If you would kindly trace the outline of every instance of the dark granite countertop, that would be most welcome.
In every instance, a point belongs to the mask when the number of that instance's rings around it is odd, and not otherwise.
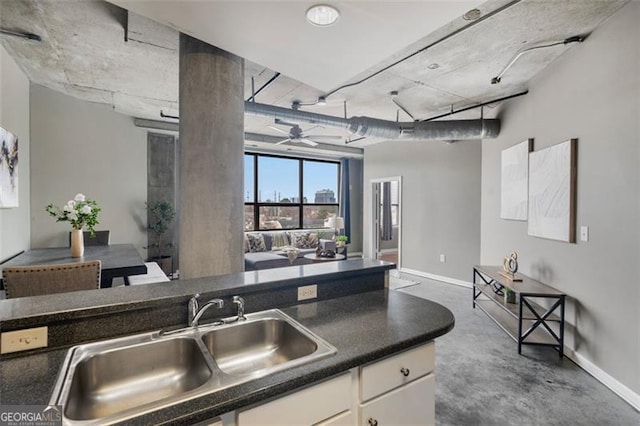
[[[389,262],[359,259],[285,267],[194,279],[173,281],[159,285],[147,285],[120,287],[4,300],[0,301],[0,325],[7,329],[23,328],[37,324],[55,321],[66,321],[79,318],[134,309],[152,308],[176,302],[185,303],[192,294],[199,293],[205,295],[210,292],[215,292],[216,297],[221,297],[258,291],[265,291],[288,286],[309,284],[320,278],[328,280],[338,276],[343,277],[377,272],[395,268],[394,264]]]
[[[377,359],[431,340],[450,331],[454,325],[454,315],[446,308],[433,302],[394,291],[378,290],[359,294],[293,306],[281,310],[337,348],[337,353],[319,361],[280,372],[150,413],[132,420],[130,424],[185,424],[198,422],[273,397]],[[0,404],[47,404],[67,350],[55,350],[22,357],[0,362]]]

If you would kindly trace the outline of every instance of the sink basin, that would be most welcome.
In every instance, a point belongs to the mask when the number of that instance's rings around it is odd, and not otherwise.
[[[76,346],[68,351],[49,404],[63,406],[63,423],[69,425],[98,425],[130,420],[147,413],[268,375],[275,372],[315,361],[335,353],[336,349],[279,310],[269,310],[247,315],[245,321],[238,321],[234,318],[227,319],[224,325],[206,325],[163,333],[153,332]]]
[[[238,375],[251,374],[311,355],[318,349],[318,344],[302,331],[285,320],[277,318],[268,318],[260,320],[236,323],[232,326],[217,328],[203,335],[202,340],[221,370],[227,374]]]
[[[65,410],[66,417],[73,420],[87,420],[105,417],[133,408],[181,394],[197,388],[207,382],[212,375],[212,371],[207,364],[201,350],[193,339],[176,338],[168,340],[146,343],[98,353],[80,361],[75,366],[69,389],[69,394]]]

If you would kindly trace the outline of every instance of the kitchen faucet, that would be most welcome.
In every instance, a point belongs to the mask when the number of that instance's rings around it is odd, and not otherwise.
[[[238,307],[237,316],[237,320],[243,321],[247,319],[244,315],[244,311],[245,301],[242,297],[238,296],[233,296],[233,303],[237,305]]]
[[[190,300],[188,306],[189,326],[194,328],[198,327],[199,320],[207,309],[212,306],[216,306],[218,309],[222,309],[224,306],[224,301],[221,299],[213,299],[206,303],[201,307],[199,307],[198,299],[200,296],[199,292],[193,296]],[[235,304],[235,298],[234,301]]]

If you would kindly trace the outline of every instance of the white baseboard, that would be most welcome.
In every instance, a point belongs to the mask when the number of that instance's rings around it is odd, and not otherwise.
[[[406,268],[400,268],[400,272],[402,272],[434,280],[452,284],[468,288],[472,288],[472,283],[457,279],[438,275],[424,272],[410,269]]]
[[[581,368],[632,406],[635,410],[640,411],[640,395],[635,392],[610,375],[580,354],[565,346],[564,353],[568,358]],[[401,268],[400,272],[418,276],[443,282],[470,288],[472,287],[472,283],[461,280],[414,270],[406,268]]]
[[[600,368],[580,354],[573,351],[565,346],[564,353],[567,357],[584,370],[632,406],[635,410],[640,411],[640,395],[636,393]]]

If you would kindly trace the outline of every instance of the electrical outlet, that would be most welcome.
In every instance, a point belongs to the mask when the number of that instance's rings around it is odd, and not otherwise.
[[[311,299],[317,298],[317,285],[313,284],[315,285],[310,285],[306,286],[298,287],[298,301],[306,300]]]
[[[24,351],[37,348],[47,347],[48,343],[48,326],[34,328],[0,333],[0,354],[5,354],[15,352]]]
[[[440,262],[445,263],[446,261],[446,255],[444,254],[440,254],[440,257],[439,258]]]

